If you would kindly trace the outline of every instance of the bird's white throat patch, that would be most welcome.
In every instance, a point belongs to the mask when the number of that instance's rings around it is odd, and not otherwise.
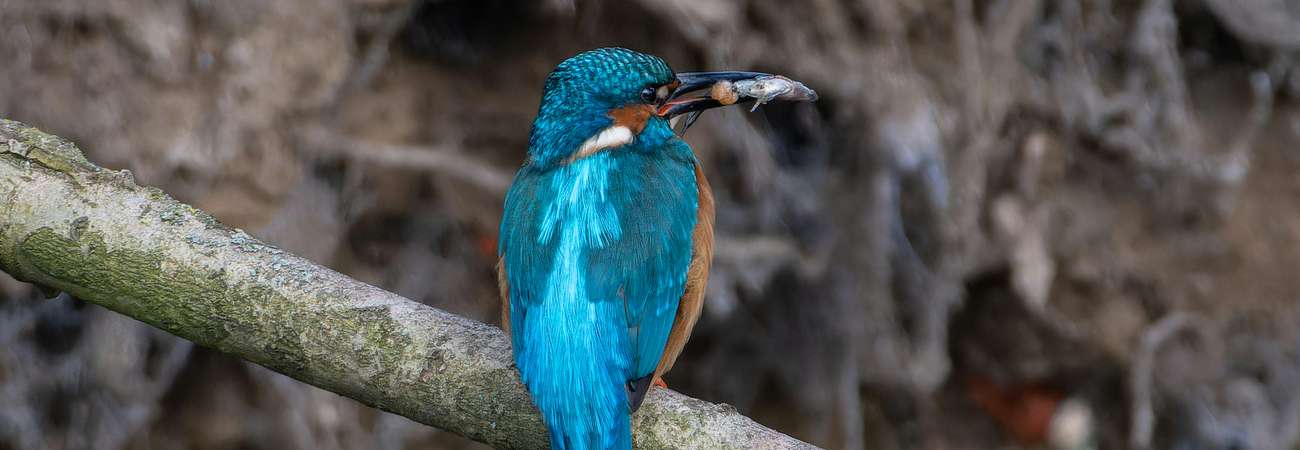
[[[626,145],[633,142],[634,136],[630,128],[622,125],[612,125],[600,131],[600,132],[583,142],[579,148],[570,159],[570,161],[575,161],[586,157],[605,149]]]

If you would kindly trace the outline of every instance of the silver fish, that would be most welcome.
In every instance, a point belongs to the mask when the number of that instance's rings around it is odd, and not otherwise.
[[[756,99],[751,112],[756,110],[759,106],[773,100],[794,101],[814,101],[818,99],[817,93],[802,83],[780,75],[771,75],[736,81],[730,84],[731,90],[740,97],[746,97]]]

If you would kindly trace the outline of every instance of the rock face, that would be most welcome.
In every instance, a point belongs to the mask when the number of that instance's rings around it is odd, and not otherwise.
[[[76,140],[100,166],[123,169],[228,223],[357,278],[466,316],[494,321],[493,264],[502,183],[520,163],[543,77],[559,59],[586,48],[616,44],[661,55],[678,70],[755,69],[791,75],[822,95],[816,105],[767,105],[752,115],[738,109],[708,114],[688,132],[718,195],[718,246],[705,317],[668,383],[693,396],[731,404],[767,425],[828,448],[994,448],[998,443],[1062,432],[1028,429],[1061,409],[1089,411],[1092,438],[1101,447],[1247,444],[1250,448],[1291,448],[1300,404],[1299,326],[1300,172],[1300,69],[1294,64],[1300,13],[1283,1],[992,2],[681,0],[507,2],[503,0],[324,0],[152,1],[0,0],[0,114]],[[468,443],[200,349],[72,298],[44,301],[29,287],[0,277],[0,448],[334,448],[473,447]]]

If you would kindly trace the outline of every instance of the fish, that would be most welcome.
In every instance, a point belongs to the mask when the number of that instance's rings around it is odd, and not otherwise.
[[[781,75],[763,74],[757,76],[734,81],[722,80],[716,82],[706,90],[708,99],[725,106],[748,101],[754,102],[749,112],[755,112],[759,106],[775,100],[795,102],[812,102],[818,100],[818,94],[803,83]],[[683,126],[677,128],[675,120],[673,125],[681,135],[694,124],[704,111],[691,111],[685,118]],[[704,98],[703,94],[694,98]]]
[[[710,97],[724,105],[730,105],[744,100],[753,99],[754,103],[750,111],[756,111],[759,106],[774,100],[798,102],[800,101],[809,102],[815,101],[819,98],[816,92],[800,82],[781,75],[766,75],[748,79],[732,82],[724,80],[716,83],[710,88]]]

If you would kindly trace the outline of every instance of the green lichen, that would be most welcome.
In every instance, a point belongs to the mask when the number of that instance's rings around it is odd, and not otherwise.
[[[241,229],[236,228],[229,236],[229,243],[239,250],[246,253],[266,252],[272,255],[280,255],[285,252],[271,245],[265,243],[251,236]],[[280,258],[272,261],[272,269],[278,270],[284,268],[285,263]]]
[[[165,224],[174,225],[182,225],[192,221],[197,221],[203,224],[206,230],[227,230],[228,228],[206,213],[187,204],[176,201],[158,189],[150,187],[144,187],[145,197],[161,206],[157,210],[157,218]],[[146,205],[142,215],[154,210],[154,206]]]
[[[177,225],[187,222],[193,217],[196,210],[189,206],[178,202],[174,202],[159,212],[159,219],[163,222],[168,224]]]
[[[381,392],[400,385],[401,364],[412,357],[406,353],[416,346],[401,324],[394,321],[386,307],[352,308],[352,300],[320,291],[314,308],[285,299],[277,291],[277,287],[305,285],[298,270],[286,263],[268,283],[250,282],[227,286],[225,271],[195,271],[183,267],[164,269],[162,254],[107,247],[101,233],[83,223],[71,226],[78,231],[60,233],[45,227],[23,239],[15,255],[40,279],[93,302],[204,345],[237,354],[296,378],[310,377],[314,367],[331,366],[326,372],[343,373],[356,369],[372,374],[364,385]],[[402,392],[386,392],[384,397],[399,398]],[[307,342],[314,346],[330,344],[333,346],[307,348]]]
[[[205,345],[217,345],[230,333],[220,321],[214,321],[208,313],[210,307],[233,302],[223,281],[183,268],[165,274],[160,254],[121,249],[109,249],[100,232],[83,228],[77,233],[63,234],[49,228],[39,229],[22,240],[16,252],[16,257],[39,276],[43,281],[83,298],[92,299],[101,305]],[[165,304],[157,304],[162,299],[176,300]]]
[[[15,255],[40,279],[76,295],[203,345],[242,355],[290,376],[303,377],[312,364],[331,365],[330,354],[316,360],[303,356],[313,354],[304,344],[305,340],[316,344],[358,342],[350,348],[329,348],[334,351],[347,351],[353,362],[377,374],[368,383],[377,386],[392,386],[399,384],[393,379],[413,342],[389,316],[387,309],[348,309],[349,299],[320,299],[321,308],[304,308],[303,304],[286,300],[275,290],[276,282],[266,286],[252,281],[234,286],[227,285],[224,269],[208,272],[184,268],[164,269],[162,254],[107,247],[101,233],[81,224],[74,233],[59,233],[45,227],[23,239]]]
[[[78,148],[70,142],[15,121],[0,119],[0,154],[8,153],[17,155],[62,173],[97,172],[100,168],[89,162]]]
[[[89,226],[89,218],[85,216],[81,216],[74,220],[70,225],[69,236],[71,240],[79,240],[81,237],[87,230]]]

